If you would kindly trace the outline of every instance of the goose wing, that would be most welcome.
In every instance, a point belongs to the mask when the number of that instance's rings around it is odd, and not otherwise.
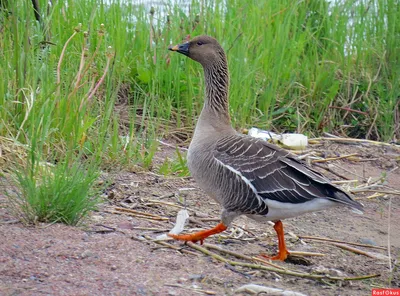
[[[232,135],[224,138],[218,141],[214,153],[214,158],[222,165],[243,179],[256,195],[263,200],[274,200],[279,202],[296,204],[306,202],[316,198],[327,198],[354,208],[361,210],[362,206],[357,202],[353,201],[350,196],[330,183],[330,181],[301,162],[288,152],[263,140],[241,135]]]

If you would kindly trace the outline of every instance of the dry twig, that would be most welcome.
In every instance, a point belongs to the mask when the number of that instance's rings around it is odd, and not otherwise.
[[[135,210],[124,208],[116,207],[113,209],[117,212],[121,212],[129,214],[137,217],[141,217],[153,220],[169,220],[169,218],[167,217],[161,217],[161,216],[149,213],[137,211]]]
[[[386,250],[386,248],[384,247],[376,246],[365,244],[348,242],[337,240],[326,238],[321,237],[305,236],[297,236],[301,239],[307,239],[311,240],[327,242],[334,243],[338,243],[350,245],[365,247],[377,249]]]
[[[367,189],[362,188],[360,189],[354,188],[356,189],[351,189],[350,192],[354,193],[367,192],[371,192],[385,194],[400,195],[400,192],[398,191],[381,190]]]
[[[167,202],[158,200],[148,200],[148,201],[145,205],[159,204],[168,206],[177,208],[182,209],[184,209],[184,207],[171,202]]]
[[[311,256],[318,257],[322,257],[326,255],[322,253],[309,252],[299,251],[290,251],[290,254],[296,256],[308,256],[313,257]]]
[[[178,247],[170,244],[165,241],[161,240],[155,240],[152,238],[146,235],[142,236],[148,241],[153,242],[157,244],[161,245],[165,247],[173,249],[178,251],[184,253],[197,256],[201,256],[199,254],[183,248],[182,247]]]
[[[375,259],[379,259],[378,257],[373,254],[370,253],[353,247],[343,244],[339,243],[331,242],[329,243],[345,250],[351,251],[352,252],[356,254],[362,255]]]
[[[323,159],[317,159],[310,161],[313,163],[319,163],[326,162],[330,161],[343,159],[346,158],[351,158],[355,156],[359,156],[358,155],[357,153],[352,153],[354,154],[343,155],[343,156],[327,158]]]
[[[353,144],[356,143],[364,143],[376,145],[390,146],[394,146],[393,145],[388,143],[375,141],[363,139],[345,138],[332,138],[324,137],[320,137],[318,138],[313,138],[309,139],[309,143],[318,143],[321,141],[333,141],[343,143]]]
[[[216,250],[222,253],[225,253],[229,255],[233,256],[237,258],[246,260],[251,261],[256,261],[261,262],[268,265],[275,267],[273,268],[283,269],[285,269],[277,265],[257,257],[252,257],[234,252],[229,250],[224,249],[218,246],[212,244],[204,243],[203,246],[207,248]]]
[[[138,214],[126,212],[121,212],[113,210],[106,210],[104,211],[113,214],[119,214],[117,215],[124,214],[130,216],[131,216],[145,220],[150,221],[153,223],[155,223],[155,220],[160,221],[168,221],[169,219],[165,217],[156,217],[146,216]],[[160,224],[159,226],[161,226]]]
[[[250,263],[246,263],[237,261],[229,260],[205,248],[191,242],[187,242],[187,245],[215,259],[222,262],[235,266],[247,267],[253,269],[276,272],[277,273],[300,277],[313,279],[320,280],[329,280],[344,281],[357,280],[361,280],[378,277],[381,275],[377,274],[368,275],[353,277],[338,277],[326,275],[318,275],[293,271],[286,269],[280,269],[273,267],[262,265]]]

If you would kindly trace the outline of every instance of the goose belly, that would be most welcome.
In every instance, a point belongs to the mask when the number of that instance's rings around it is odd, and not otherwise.
[[[247,216],[255,220],[260,221],[275,221],[284,219],[291,218],[302,215],[307,213],[325,210],[333,207],[340,206],[340,203],[332,201],[328,199],[324,198],[318,198],[302,203],[292,204],[294,203],[285,203],[273,200],[267,200],[265,201],[268,207],[268,213],[265,215],[251,214]]]

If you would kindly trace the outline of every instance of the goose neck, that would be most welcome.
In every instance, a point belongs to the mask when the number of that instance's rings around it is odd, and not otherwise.
[[[205,95],[204,110],[212,113],[219,118],[224,121],[230,123],[229,110],[228,94],[229,90],[229,77],[228,70],[226,62],[220,62],[204,68],[205,84]]]

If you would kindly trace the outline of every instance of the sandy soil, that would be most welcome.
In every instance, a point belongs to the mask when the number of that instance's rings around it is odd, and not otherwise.
[[[307,215],[284,221],[288,250],[324,253],[324,257],[308,257],[309,266],[278,261],[279,266],[299,272],[344,277],[354,277],[373,274],[381,274],[376,278],[357,281],[321,281],[226,264],[175,241],[168,241],[177,251],[148,240],[144,236],[154,237],[172,228],[177,212],[184,199],[192,219],[185,229],[209,227],[216,224],[220,209],[196,185],[190,178],[167,178],[151,173],[124,172],[117,175],[114,182],[105,193],[108,200],[82,227],[71,227],[58,224],[27,227],[11,216],[6,206],[6,198],[0,195],[0,295],[218,295],[248,295],[243,292],[234,294],[237,288],[250,283],[296,291],[308,295],[370,295],[373,287],[400,287],[400,275],[398,265],[400,254],[400,196],[388,194],[372,199],[367,199],[373,192],[360,193],[356,195],[365,206],[365,214],[359,215],[342,208]],[[340,160],[319,164],[335,173],[330,173],[325,169],[314,167],[334,180],[341,180],[337,175],[359,180],[358,186],[386,172],[385,190],[400,189],[399,149],[395,148],[360,145],[325,144],[312,149],[324,152],[326,157],[354,153],[363,161]],[[207,242],[244,255],[255,256],[262,252],[272,254],[276,251],[276,236],[270,224],[253,221],[243,217],[236,220],[234,226],[222,234],[209,238]],[[388,251],[363,247],[356,248],[377,254],[383,258],[373,258],[347,251],[329,243],[297,238],[294,236],[315,236],[385,247],[390,244],[393,271],[389,271]],[[116,210],[121,207],[152,214],[152,219],[130,215]],[[214,251],[225,258],[242,262],[251,262]],[[160,152],[159,158],[169,155],[175,150],[167,148]],[[155,216],[166,220],[153,220]],[[389,222],[389,203],[391,209]]]

